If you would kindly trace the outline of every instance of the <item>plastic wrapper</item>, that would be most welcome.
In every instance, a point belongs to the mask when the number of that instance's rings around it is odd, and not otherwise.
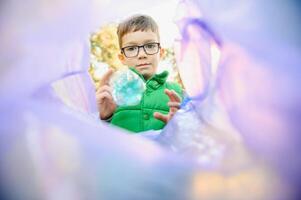
[[[128,106],[140,104],[139,103],[142,97],[146,87],[144,81],[136,74],[130,70],[129,69],[127,70],[120,70],[114,73],[114,74],[110,80],[110,84],[113,88],[113,92],[112,93],[114,100],[118,106]]]
[[[178,42],[177,61],[181,63],[184,84],[190,96],[185,101],[182,108],[166,126],[162,133],[148,131],[145,138],[135,135],[129,135],[125,132],[91,117],[95,98],[89,91],[92,84],[86,76],[89,51],[86,39],[91,31],[89,26],[90,15],[89,8],[93,7],[90,1],[50,1],[28,0],[25,5],[14,0],[1,2],[0,22],[1,40],[0,58],[1,62],[0,109],[1,113],[0,140],[0,153],[1,199],[141,199],[272,199],[297,199],[300,186],[300,94],[300,40],[298,3],[294,1],[253,1],[224,0],[181,1],[181,5],[188,9],[177,21],[182,37]],[[140,1],[138,5],[133,1],[125,1],[129,7],[117,6],[120,1],[100,1],[98,12],[100,21],[124,14],[133,6],[132,11],[158,1]],[[211,42],[216,43],[221,52],[221,59],[213,69]]]

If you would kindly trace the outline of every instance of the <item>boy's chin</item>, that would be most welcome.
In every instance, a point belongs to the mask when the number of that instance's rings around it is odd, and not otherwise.
[[[137,68],[136,69],[140,74],[144,76],[145,75],[149,74],[149,70],[147,69],[143,69],[139,68],[141,69]]]
[[[146,80],[153,76],[154,73],[153,70],[149,69],[151,68],[141,67],[143,68],[135,68]]]
[[[140,71],[138,69],[138,71],[146,80],[150,78],[152,75],[150,72],[142,71],[144,70]]]

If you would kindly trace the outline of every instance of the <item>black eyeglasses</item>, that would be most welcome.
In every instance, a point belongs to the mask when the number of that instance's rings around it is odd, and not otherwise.
[[[160,43],[156,43],[152,42],[154,43],[148,43],[140,46],[138,45],[129,46],[121,48],[121,52],[127,57],[130,58],[138,56],[140,48],[143,47],[144,51],[147,55],[153,55],[158,53],[160,48]]]

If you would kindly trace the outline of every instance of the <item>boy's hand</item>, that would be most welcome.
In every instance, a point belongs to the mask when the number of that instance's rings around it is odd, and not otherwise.
[[[96,95],[97,103],[100,115],[100,119],[104,120],[110,118],[113,114],[117,106],[113,99],[112,93],[112,89],[109,85],[109,82],[110,78],[114,72],[112,69],[109,69],[108,72],[106,72],[100,81],[99,87],[96,93]]]
[[[170,120],[174,115],[180,108],[181,103],[181,99],[179,95],[174,91],[173,90],[165,89],[165,91],[164,91],[168,96],[170,100],[168,103],[169,108],[170,106],[169,113],[167,115],[161,114],[163,113],[155,112],[153,116],[157,119],[158,119],[166,123],[170,121]]]

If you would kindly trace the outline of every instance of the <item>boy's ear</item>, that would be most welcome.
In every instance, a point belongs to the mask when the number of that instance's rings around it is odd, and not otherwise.
[[[165,53],[165,49],[164,48],[160,48],[160,59],[162,59]]]
[[[118,57],[122,64],[124,64],[125,57],[121,52],[120,54],[119,52]]]

